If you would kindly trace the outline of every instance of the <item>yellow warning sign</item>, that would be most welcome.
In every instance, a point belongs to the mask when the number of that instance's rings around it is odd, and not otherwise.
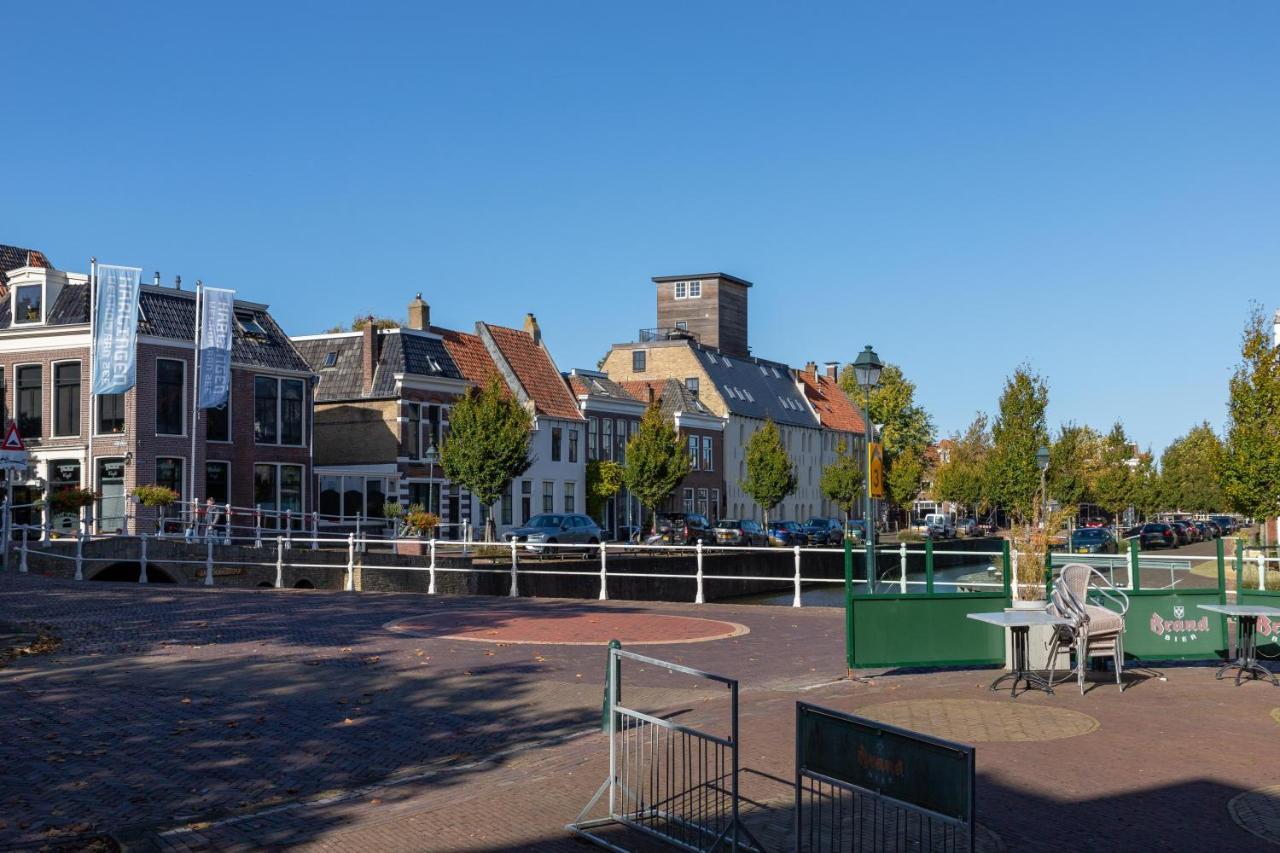
[[[868,445],[869,463],[869,488],[871,497],[877,499],[883,499],[885,495],[883,457],[883,445],[878,442],[873,442]]]

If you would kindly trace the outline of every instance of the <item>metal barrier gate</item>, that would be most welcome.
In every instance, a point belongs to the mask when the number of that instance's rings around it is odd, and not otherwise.
[[[974,748],[798,701],[796,712],[796,763],[794,817],[795,851],[804,851],[973,851],[975,847],[974,792]]]
[[[609,651],[606,712],[610,749],[610,775],[572,824],[565,827],[572,833],[611,850],[625,852],[625,848],[603,837],[600,831],[611,825],[638,831],[688,851],[756,850],[760,848],[740,821],[738,786],[738,684],[736,680],[611,647]],[[621,705],[621,663],[624,659],[726,685],[730,694],[729,735],[713,734]],[[608,817],[588,819],[588,814],[607,793]]]

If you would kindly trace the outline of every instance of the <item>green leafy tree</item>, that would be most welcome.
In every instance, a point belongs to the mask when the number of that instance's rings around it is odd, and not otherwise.
[[[623,484],[625,471],[622,465],[612,460],[590,460],[586,467],[586,495],[588,514],[604,524],[603,512],[607,502],[619,492]]]
[[[1242,359],[1230,381],[1229,418],[1219,481],[1233,511],[1259,518],[1280,514],[1280,350],[1273,346],[1267,319],[1259,306],[1255,305],[1244,330],[1241,349]]]
[[[909,505],[919,494],[925,470],[925,451],[935,438],[935,426],[927,412],[915,402],[915,384],[907,379],[900,367],[888,363],[882,370],[879,385],[870,394],[869,413],[872,424],[882,424],[878,437],[883,444],[885,479],[889,502],[900,508]],[[854,369],[850,364],[841,372],[840,385],[847,395],[861,407],[864,403],[864,393],[858,385]],[[902,468],[895,474],[894,466]]]
[[[1130,506],[1135,504],[1137,497],[1138,478],[1132,460],[1137,458],[1133,445],[1120,422],[1116,422],[1109,433],[1101,440],[1097,469],[1093,489],[1097,504],[1117,518]]]
[[[933,482],[933,496],[935,500],[953,502],[967,508],[976,515],[986,508],[985,477],[986,464],[991,451],[991,435],[986,414],[978,413],[964,434],[956,434],[952,436],[948,460],[940,465],[934,473]]]
[[[530,467],[531,416],[495,377],[481,391],[473,388],[454,406],[450,414],[450,430],[441,447],[441,466],[447,478],[474,493],[485,508],[491,508],[513,480]],[[492,541],[494,534],[492,512],[487,512],[485,523],[485,541]]]
[[[1016,520],[1026,522],[1032,519],[1034,503],[1038,498],[1040,479],[1036,458],[1039,448],[1048,445],[1046,415],[1048,389],[1044,379],[1025,365],[1019,367],[1006,381],[999,403],[999,412],[992,428],[993,444],[986,471],[987,488],[993,501],[1011,513]]]
[[[1058,501],[1066,511],[1074,514],[1081,503],[1093,503],[1092,485],[1100,451],[1101,437],[1096,430],[1086,425],[1067,424],[1062,426],[1050,447],[1050,463],[1047,488],[1050,495]]]
[[[1153,455],[1149,450],[1139,454],[1137,466],[1133,470],[1134,481],[1133,486],[1133,505],[1145,518],[1157,512],[1165,506],[1161,473],[1156,468]]]
[[[690,457],[680,436],[669,419],[664,417],[657,406],[650,406],[642,417],[639,429],[627,444],[623,481],[629,492],[637,498],[644,507],[650,509],[655,529],[657,507],[664,502],[690,469]]]
[[[1223,445],[1208,423],[1204,422],[1170,444],[1162,454],[1160,463],[1162,494],[1168,508],[1196,512],[1222,511],[1228,504],[1218,479],[1222,465]]]
[[[392,329],[399,328],[405,325],[402,321],[387,317],[377,317],[370,314],[363,314],[355,317],[348,328],[339,323],[325,331],[330,334],[336,334],[348,331],[361,331],[372,321],[377,329]]]
[[[836,446],[837,460],[824,468],[822,472],[819,485],[824,496],[831,501],[844,513],[846,525],[863,492],[863,473],[861,461],[858,454],[849,453],[847,442],[841,439]]]
[[[770,511],[795,490],[797,483],[794,466],[783,444],[776,424],[770,419],[749,438],[745,453],[746,469],[746,478],[740,482],[741,489],[762,507],[766,526]]]

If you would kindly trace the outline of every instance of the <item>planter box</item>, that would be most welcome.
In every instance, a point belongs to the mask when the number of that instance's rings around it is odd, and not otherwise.
[[[1049,669],[1049,650],[1055,630],[1053,626],[1031,626],[1028,635],[1028,666],[1031,670],[1044,671]],[[1042,599],[1035,601],[1014,601],[1012,607],[1006,608],[1006,612],[1029,610],[1043,611],[1048,603]],[[1054,669],[1060,673],[1070,670],[1070,658],[1068,650],[1064,648],[1059,651]],[[1005,669],[1011,669],[1012,653],[1012,645],[1011,630],[1005,629]]]
[[[395,553],[399,555],[420,556],[430,554],[430,545],[428,540],[414,539],[395,539]]]

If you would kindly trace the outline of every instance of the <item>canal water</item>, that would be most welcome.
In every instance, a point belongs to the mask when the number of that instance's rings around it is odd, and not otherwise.
[[[998,557],[934,571],[934,591],[943,592],[957,591],[957,587],[973,589],[964,583],[994,584],[976,588],[984,590],[997,590],[1002,581],[998,568]],[[821,606],[844,607],[844,583],[817,583],[802,586],[801,594],[802,606]],[[764,593],[725,599],[724,603],[792,606],[794,593],[789,590]],[[900,591],[899,575],[895,572],[882,578],[877,584],[876,593],[891,593]],[[908,592],[924,592],[925,572],[908,570]],[[859,564],[855,569],[855,579],[864,576],[865,567]],[[856,589],[862,591],[861,583]]]

